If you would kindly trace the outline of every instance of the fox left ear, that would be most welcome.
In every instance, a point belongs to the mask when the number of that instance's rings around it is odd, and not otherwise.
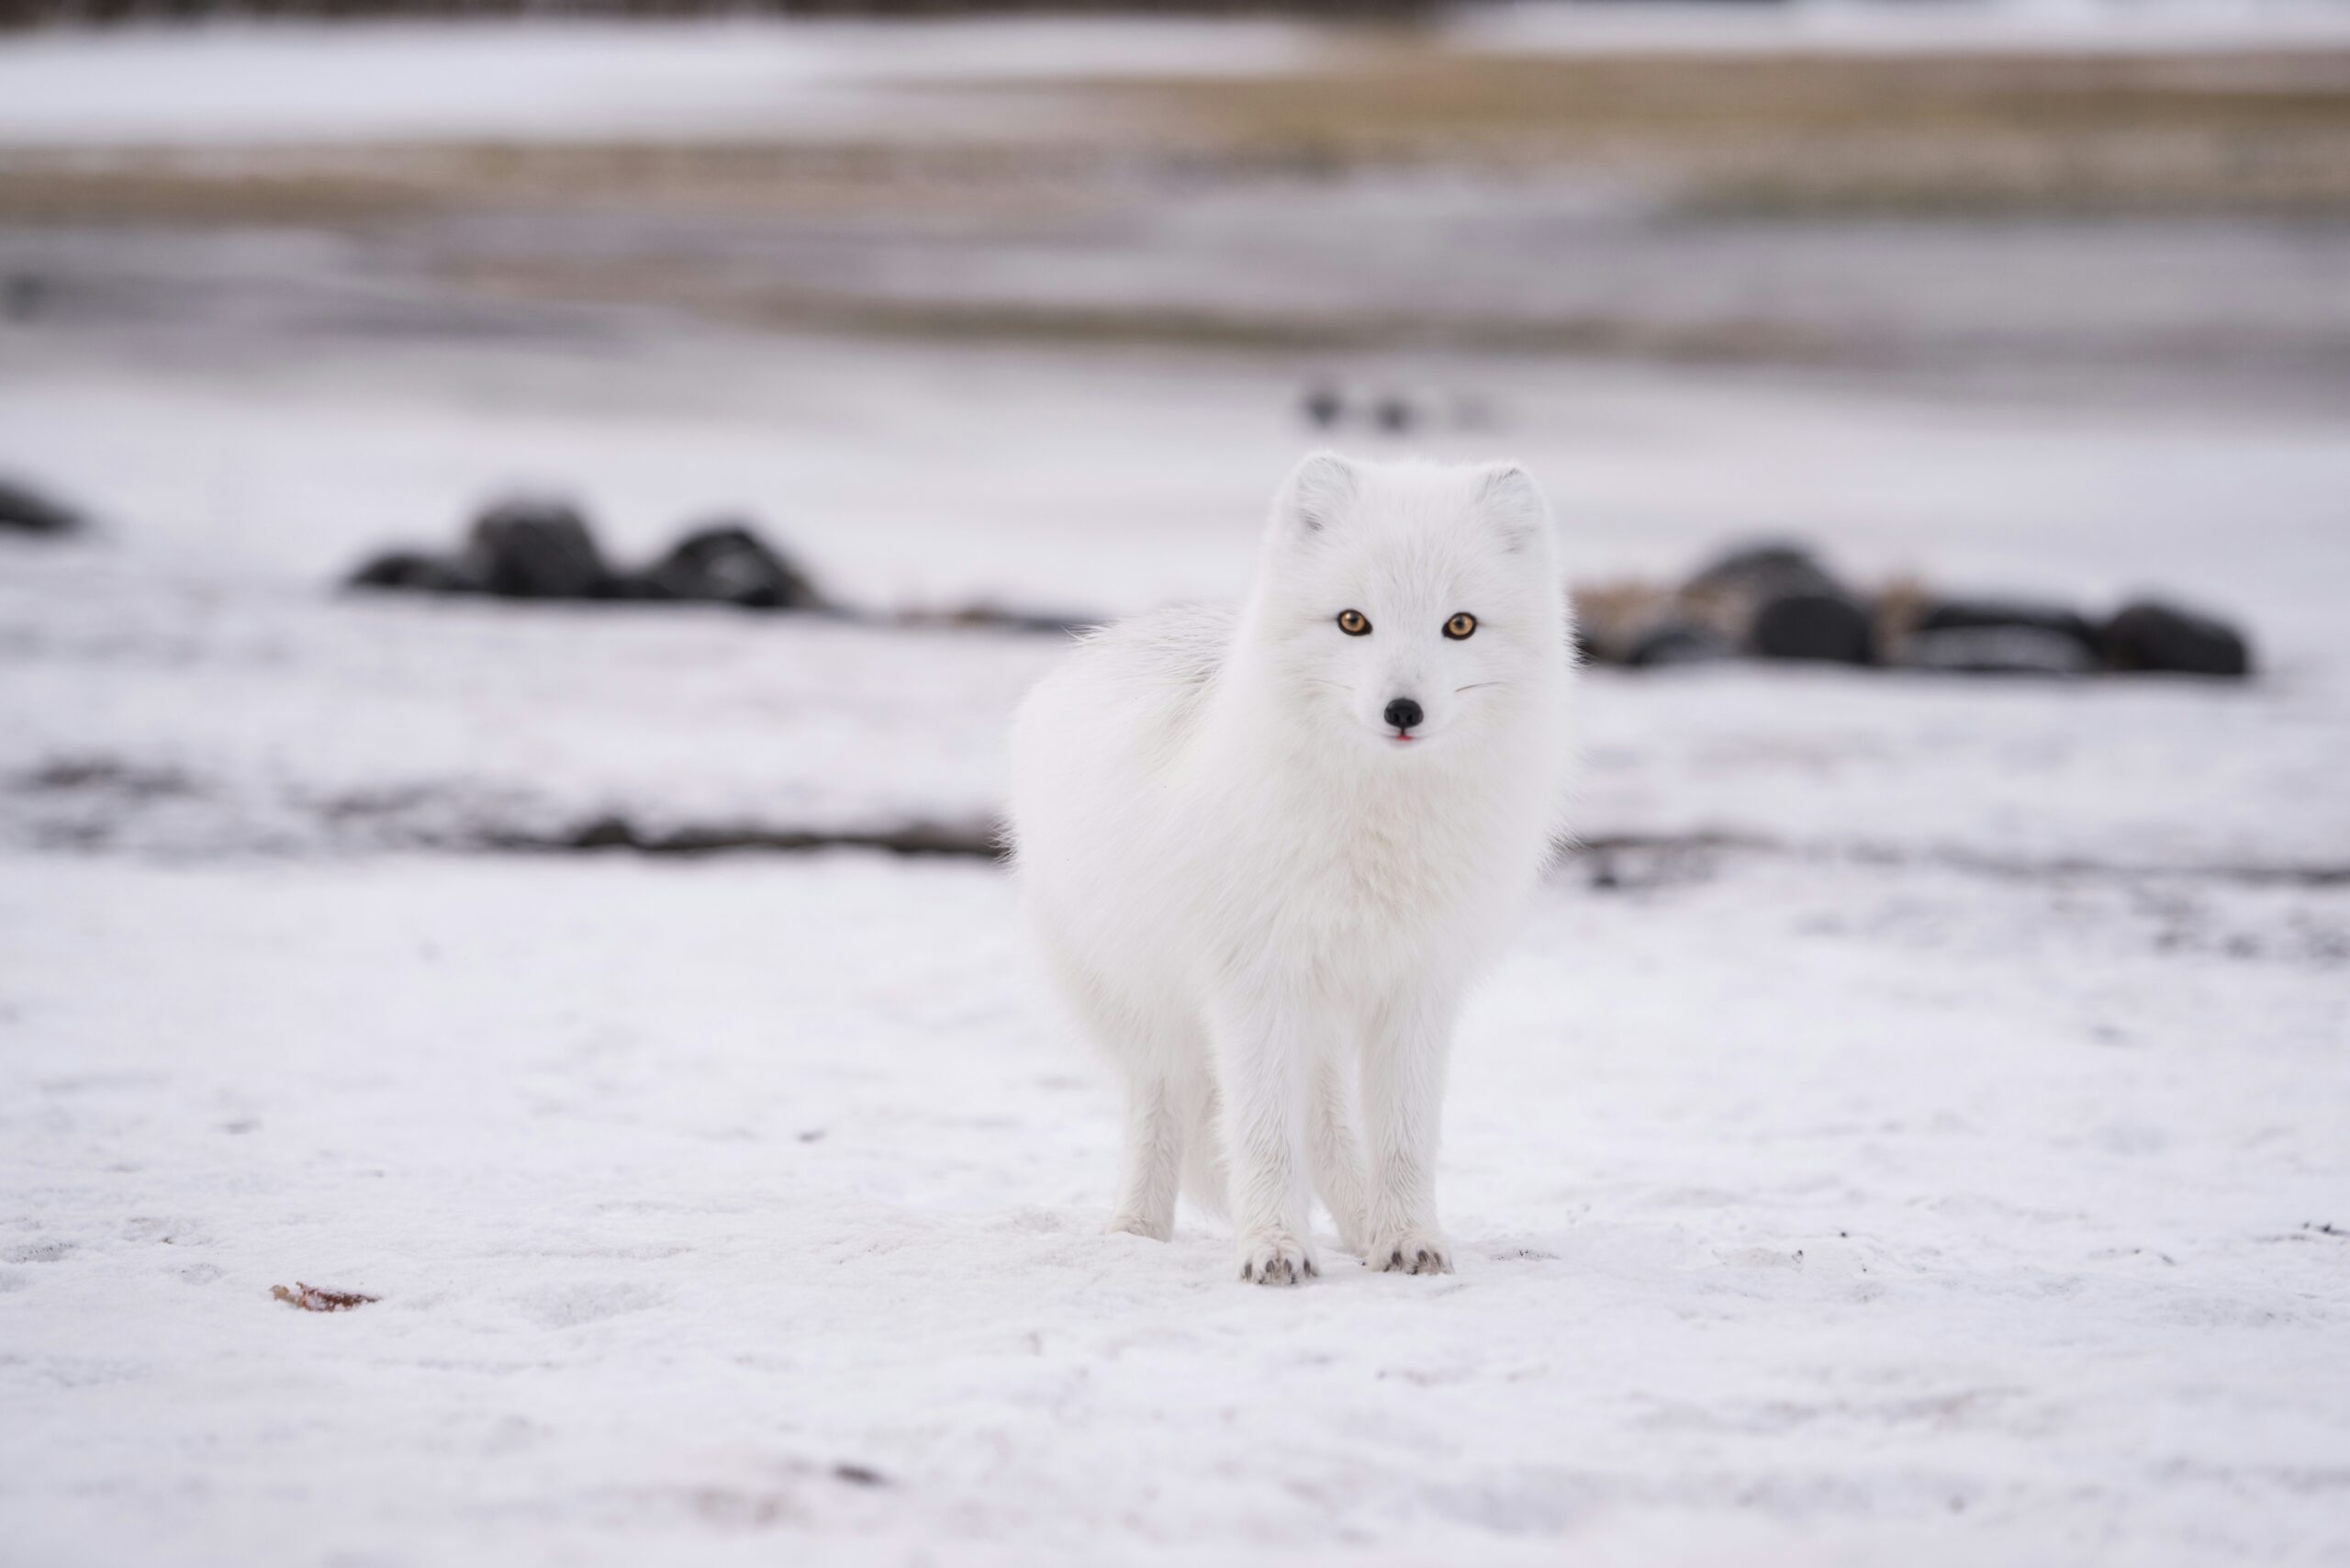
[[[1303,534],[1315,534],[1331,525],[1353,499],[1357,488],[1355,474],[1348,460],[1335,453],[1324,449],[1307,455],[1291,474],[1276,504],[1277,521]]]
[[[1477,493],[1476,508],[1503,532],[1508,549],[1514,553],[1530,548],[1545,538],[1550,526],[1549,508],[1537,484],[1521,465],[1513,462],[1496,465],[1486,472]]]

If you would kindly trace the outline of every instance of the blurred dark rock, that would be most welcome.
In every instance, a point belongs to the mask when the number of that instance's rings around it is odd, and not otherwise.
[[[2069,633],[2042,626],[1998,624],[1951,626],[1916,632],[1904,645],[1899,662],[1908,667],[1948,673],[2055,677],[2087,675],[2097,666],[2089,647]]]
[[[347,580],[347,587],[443,593],[483,592],[484,583],[456,558],[420,551],[396,550],[383,553],[364,562]]]
[[[1631,644],[1623,662],[1639,668],[1710,662],[1731,657],[1736,650],[1729,639],[1711,627],[1684,621],[1668,621],[1648,628]]]
[[[1913,630],[1919,633],[1975,630],[2019,629],[2048,633],[2074,641],[2086,656],[2095,656],[2099,645],[2098,630],[2084,615],[2067,606],[2036,601],[1980,599],[1937,599],[1926,604],[1917,617]]]
[[[550,599],[599,598],[611,576],[582,515],[569,503],[526,497],[500,502],[477,517],[463,559],[463,568],[478,579],[484,591],[501,597]]]
[[[1718,554],[1674,589],[1635,579],[1576,587],[1572,598],[1579,646],[1585,659],[1643,667],[1714,659],[1735,654],[1776,660],[1809,660],[1979,675],[2068,678],[2105,668],[2243,677],[2253,668],[2247,641],[2234,626],[2209,614],[2150,599],[2129,604],[2101,625],[2063,603],[2023,598],[1942,596],[1909,576],[1892,578],[1865,599],[1835,575],[1814,552],[1792,539],[1759,539]]]
[[[86,522],[80,512],[21,483],[0,477],[0,531],[54,537],[78,532]]]
[[[595,595],[598,599],[636,602],[673,602],[677,597],[665,591],[650,580],[644,571],[620,571],[605,578]]]
[[[1326,431],[1354,421],[1391,436],[1425,429],[1486,431],[1497,423],[1494,406],[1481,394],[1428,388],[1417,393],[1394,390],[1378,393],[1349,389],[1330,381],[1307,383],[1296,405],[1307,424]]]
[[[1685,581],[1683,592],[1699,596],[1737,596],[1750,598],[1759,604],[1762,599],[1798,592],[1845,594],[1843,587],[1806,547],[1789,541],[1765,540],[1735,546],[1721,554]]]
[[[1864,664],[1873,663],[1874,647],[1873,618],[1867,607],[1856,598],[1844,592],[1803,590],[1780,594],[1763,600],[1755,610],[1744,640],[1745,650],[1763,658]]]
[[[1875,640],[1873,610],[1805,548],[1789,541],[1762,541],[1733,548],[1716,558],[1684,583],[1680,598],[1694,618],[1712,626],[1749,654],[1766,658],[1867,664],[1874,658]]]
[[[694,529],[649,567],[616,583],[613,597],[723,603],[750,608],[795,610],[825,608],[826,599],[805,569],[764,541],[752,528],[738,522],[720,522]]]
[[[2120,671],[2176,673],[2235,678],[2249,676],[2253,666],[2248,641],[2234,627],[2214,617],[2161,601],[2141,600],[2126,605],[2105,622],[2099,641],[2106,666]]]
[[[744,523],[719,521],[691,530],[658,559],[640,571],[616,573],[607,563],[580,511],[565,502],[520,498],[501,502],[480,514],[460,555],[406,549],[385,552],[367,560],[346,580],[352,587],[556,600],[607,599],[716,603],[770,610],[811,610],[832,609],[808,572]]]
[[[0,307],[10,319],[29,320],[39,313],[48,295],[46,280],[38,273],[13,273],[6,278],[5,290],[0,290]]]

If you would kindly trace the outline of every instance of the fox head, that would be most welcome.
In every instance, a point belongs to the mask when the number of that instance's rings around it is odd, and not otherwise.
[[[1516,465],[1371,464],[1318,452],[1303,461],[1279,492],[1269,525],[1251,614],[1251,636],[1285,693],[1338,744],[1360,745],[1402,757],[1450,746],[1509,723],[1528,700],[1544,700],[1568,665],[1563,588],[1556,570],[1549,510],[1532,479]]]

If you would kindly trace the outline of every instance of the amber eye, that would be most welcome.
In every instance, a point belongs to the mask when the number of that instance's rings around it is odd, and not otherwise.
[[[1337,623],[1341,631],[1351,636],[1361,636],[1369,634],[1372,629],[1369,620],[1358,610],[1350,609],[1341,611],[1337,618]]]
[[[1454,640],[1465,640],[1474,633],[1478,624],[1477,618],[1467,612],[1457,612],[1445,622],[1443,629],[1445,637]]]

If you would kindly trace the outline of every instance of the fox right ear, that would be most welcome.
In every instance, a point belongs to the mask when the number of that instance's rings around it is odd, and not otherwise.
[[[1276,510],[1277,523],[1305,536],[1319,533],[1332,524],[1357,493],[1356,472],[1344,457],[1324,449],[1305,456],[1284,484]]]
[[[1478,491],[1478,506],[1499,526],[1510,550],[1522,551],[1548,532],[1550,526],[1549,510],[1539,487],[1520,465],[1506,461],[1490,467]]]

